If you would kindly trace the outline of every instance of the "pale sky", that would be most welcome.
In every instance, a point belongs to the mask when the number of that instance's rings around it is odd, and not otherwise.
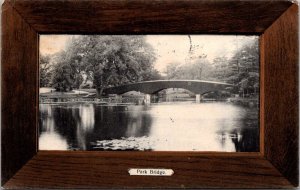
[[[188,35],[146,35],[146,41],[153,46],[154,50],[157,55],[157,59],[153,67],[162,73],[165,69],[168,63],[177,62],[184,64],[187,63],[188,54],[190,46]],[[248,43],[254,40],[258,40],[258,36],[247,36],[225,35],[191,35],[192,43],[195,52],[194,56],[197,57],[204,54],[207,55],[207,59],[212,62],[215,57],[222,56],[226,56],[229,58],[232,56],[236,49],[242,46],[243,44]],[[65,49],[66,47],[66,42],[70,39],[72,35],[40,35],[40,54],[53,54]]]

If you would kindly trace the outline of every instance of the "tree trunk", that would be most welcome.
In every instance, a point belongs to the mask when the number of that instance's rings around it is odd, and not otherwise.
[[[97,98],[101,98],[102,96],[102,95],[104,88],[102,87],[97,87],[96,89],[97,95],[96,93],[97,97]]]

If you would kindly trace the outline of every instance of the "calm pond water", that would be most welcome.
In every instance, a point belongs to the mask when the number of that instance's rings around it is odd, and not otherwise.
[[[238,152],[255,152],[259,151],[259,138],[258,109],[254,108],[247,108],[230,103],[214,102],[209,103],[175,102],[171,103],[159,103],[148,105],[104,105],[89,103],[40,104],[39,131],[39,150],[142,150],[165,151],[215,151]]]

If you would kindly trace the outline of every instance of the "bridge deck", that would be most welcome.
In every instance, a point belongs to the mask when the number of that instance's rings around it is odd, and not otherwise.
[[[235,86],[232,84],[221,82],[214,81],[198,80],[181,80],[177,79],[179,80],[160,80],[144,81],[137,82],[135,83],[131,83],[134,84],[147,83],[162,82],[197,82],[206,83],[219,84],[228,85]],[[123,86],[122,84],[121,86]]]
[[[122,94],[129,91],[139,91],[148,94],[153,94],[165,89],[170,88],[181,88],[186,89],[197,94],[201,94],[206,93],[212,91],[217,91],[224,90],[228,87],[233,87],[234,85],[222,82],[211,81],[197,80],[154,80],[152,81],[143,81],[130,84],[127,84],[119,86],[107,88],[102,91],[106,94]]]

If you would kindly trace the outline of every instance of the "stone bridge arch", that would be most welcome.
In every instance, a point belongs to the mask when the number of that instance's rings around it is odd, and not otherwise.
[[[103,93],[107,95],[108,94],[118,94],[118,95],[131,91],[138,91],[147,94],[154,94],[162,90],[170,88],[180,88],[188,90],[196,94],[200,95],[211,91],[215,91],[226,90],[227,87],[233,87],[233,85],[231,84],[226,83],[209,81],[197,80],[155,80],[153,81],[146,81],[123,85],[120,86],[107,88],[103,90]]]

